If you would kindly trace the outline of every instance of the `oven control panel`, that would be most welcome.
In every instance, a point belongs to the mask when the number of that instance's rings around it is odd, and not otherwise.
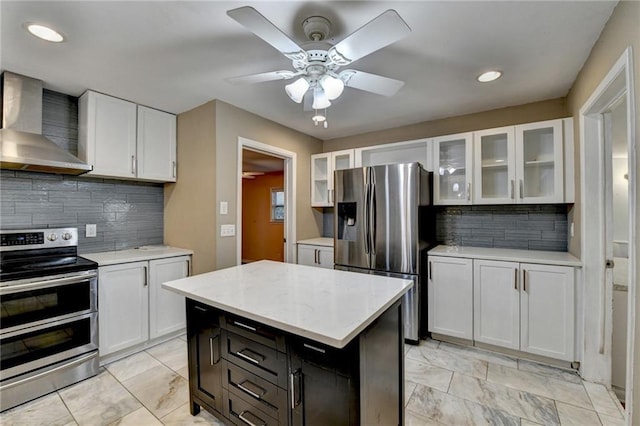
[[[0,251],[18,250],[77,246],[78,240],[78,233],[77,228],[57,228],[53,229],[23,230],[10,230],[0,231]]]

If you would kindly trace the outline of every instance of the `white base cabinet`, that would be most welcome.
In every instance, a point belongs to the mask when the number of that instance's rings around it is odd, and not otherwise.
[[[147,261],[126,263],[99,267],[98,287],[99,291],[99,354],[103,363],[103,357],[137,347],[157,338],[184,330],[186,325],[184,297],[180,296],[161,287],[164,282],[189,276],[190,256],[180,256]]]
[[[509,348],[561,360],[574,361],[574,267],[560,266],[474,259],[474,341]]]
[[[333,269],[334,265],[334,251],[332,247],[316,245],[302,244],[298,244],[297,264]]]
[[[429,256],[428,306],[428,331],[469,340],[473,338],[473,278],[472,259],[448,257]]]

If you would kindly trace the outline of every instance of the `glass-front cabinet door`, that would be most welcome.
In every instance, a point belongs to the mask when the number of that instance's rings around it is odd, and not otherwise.
[[[506,204],[515,202],[515,181],[516,177],[514,127],[507,127],[474,132],[474,204]]]
[[[433,138],[434,157],[434,204],[448,205],[471,204],[472,192],[471,172],[472,160],[472,133],[465,133],[461,134]]]
[[[314,207],[330,207],[334,205],[334,188],[333,183],[334,171],[352,168],[354,167],[354,150],[341,150],[327,153],[315,154],[311,156],[311,205]]]
[[[515,126],[516,150],[517,202],[525,204],[532,203],[560,203],[564,201],[563,148],[562,120],[552,120]]]

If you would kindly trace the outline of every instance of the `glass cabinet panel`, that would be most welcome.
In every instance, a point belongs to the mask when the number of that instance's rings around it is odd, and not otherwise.
[[[325,206],[329,205],[330,173],[332,172],[330,168],[330,161],[331,157],[330,153],[313,155],[312,157],[311,172],[312,185],[311,190],[311,198],[312,206]]]
[[[512,127],[476,132],[474,136],[475,152],[475,180],[476,184],[474,198],[474,203],[486,203],[490,204],[514,202],[515,192],[515,176],[514,131]]]
[[[470,178],[471,150],[471,133],[468,134],[456,135],[448,137],[434,139],[434,151],[436,167],[434,173],[434,204],[471,204],[471,182]]]

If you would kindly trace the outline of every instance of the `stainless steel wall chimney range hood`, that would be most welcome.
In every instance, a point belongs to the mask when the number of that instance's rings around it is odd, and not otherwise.
[[[42,135],[42,81],[5,71],[2,75],[2,129],[0,129],[0,160],[2,169],[21,170],[49,173],[79,175],[92,170],[92,166],[86,164]]]

